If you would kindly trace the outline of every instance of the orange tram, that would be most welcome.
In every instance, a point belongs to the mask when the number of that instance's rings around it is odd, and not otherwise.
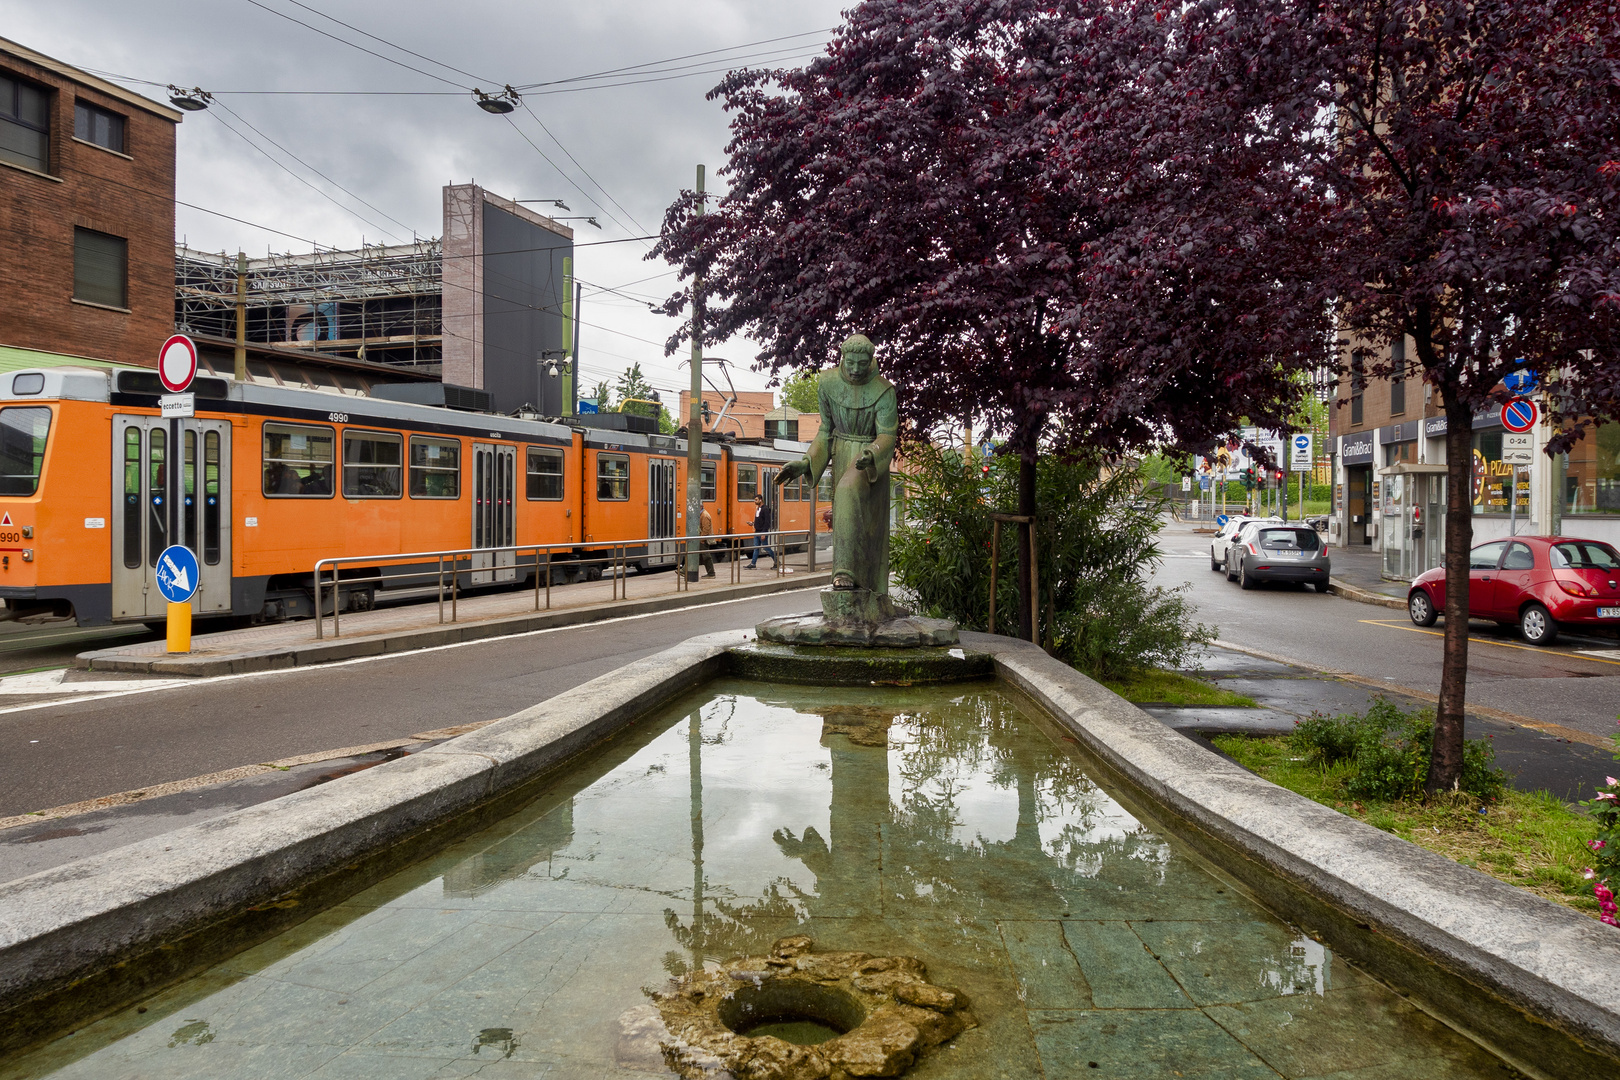
[[[318,559],[537,544],[571,545],[552,553],[553,579],[600,576],[603,556],[626,541],[685,536],[686,440],[312,390],[253,384],[199,374],[193,385],[197,416],[183,422],[182,537],[166,536],[168,421],[160,417],[156,371],[64,366],[13,372],[0,385],[0,588],[5,618],[71,614],[81,626],[164,620],[167,606],[154,579],[157,556],[168,543],[182,541],[197,553],[202,582],[193,604],[195,616],[266,620],[314,616],[313,567]],[[768,446],[717,442],[703,445],[702,498],[718,534],[751,532],[756,492],[775,508],[777,530],[810,529],[814,494],[803,479],[777,490],[774,473],[800,454]],[[534,580],[538,561],[496,552],[457,561],[459,588]],[[343,569],[336,602],[345,610],[368,610],[385,587],[420,588],[422,580],[387,580],[361,566]],[[623,553],[640,572],[674,566],[676,544],[655,542],[630,545]]]

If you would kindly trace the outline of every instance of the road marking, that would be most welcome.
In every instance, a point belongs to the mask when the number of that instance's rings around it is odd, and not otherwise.
[[[184,679],[101,679],[67,683],[63,681],[67,671],[63,668],[4,677],[0,677],[0,697],[29,695],[99,693],[138,687],[155,688],[184,684]]]
[[[1475,642],[1547,655],[1552,655],[1620,666],[1620,659],[1607,659],[1596,656],[1584,656],[1571,652],[1539,646],[1525,645],[1474,636],[1470,634],[1467,639],[1471,642]],[[1362,619],[1357,621],[1365,624],[1410,631],[1430,636],[1444,637],[1444,632],[1409,625],[1396,621]]]
[[[588,630],[619,623],[699,611],[704,609],[750,602],[820,590],[821,586],[817,585],[759,596],[734,598],[669,610],[649,612],[584,623],[546,628],[517,634],[460,642],[393,653],[385,653],[305,666],[208,677],[193,677],[182,680],[146,683],[136,688],[85,695],[69,701],[59,700],[0,708],[0,716],[66,705],[92,702],[195,686],[207,686],[217,682],[259,679],[317,672],[387,660],[395,660],[435,652],[523,639],[570,630]]]

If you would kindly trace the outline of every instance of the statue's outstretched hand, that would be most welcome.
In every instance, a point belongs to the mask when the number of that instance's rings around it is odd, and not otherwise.
[[[876,468],[875,456],[870,449],[861,454],[854,464],[856,469],[866,474],[869,481],[873,481]]]
[[[784,465],[776,475],[773,482],[779,486],[799,477],[809,475],[810,469],[808,462],[803,459]]]

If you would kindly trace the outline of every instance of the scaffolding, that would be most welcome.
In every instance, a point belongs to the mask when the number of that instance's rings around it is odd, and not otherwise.
[[[435,237],[397,245],[362,245],[360,249],[319,251],[308,254],[272,254],[246,260],[246,339],[252,342],[345,356],[438,374],[442,363],[442,242]],[[182,244],[176,246],[176,324],[184,332],[230,339],[236,337],[237,258],[229,254],[201,252]]]

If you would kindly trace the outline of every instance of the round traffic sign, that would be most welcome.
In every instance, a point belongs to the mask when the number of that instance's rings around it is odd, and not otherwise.
[[[1227,515],[1223,514],[1219,514],[1215,516],[1215,521],[1217,525],[1223,527],[1227,524],[1229,519]]]
[[[182,393],[191,385],[197,370],[197,349],[193,341],[186,335],[176,334],[166,340],[160,350],[158,368],[160,379],[165,389],[172,393]]]
[[[1532,430],[1537,423],[1538,413],[1536,405],[1528,400],[1519,399],[1510,402],[1503,406],[1501,412],[1501,422],[1507,430],[1516,433],[1523,433]]]
[[[1538,379],[1535,373],[1526,368],[1520,368],[1506,376],[1502,380],[1504,385],[1510,392],[1520,395],[1532,393],[1538,387]]]
[[[1299,451],[1309,451],[1311,447],[1311,436],[1304,434],[1296,434],[1293,439],[1293,444]]]
[[[172,603],[188,603],[195,594],[199,585],[200,569],[194,553],[182,545],[171,545],[161,552],[157,561],[156,576],[159,589],[166,600]]]

